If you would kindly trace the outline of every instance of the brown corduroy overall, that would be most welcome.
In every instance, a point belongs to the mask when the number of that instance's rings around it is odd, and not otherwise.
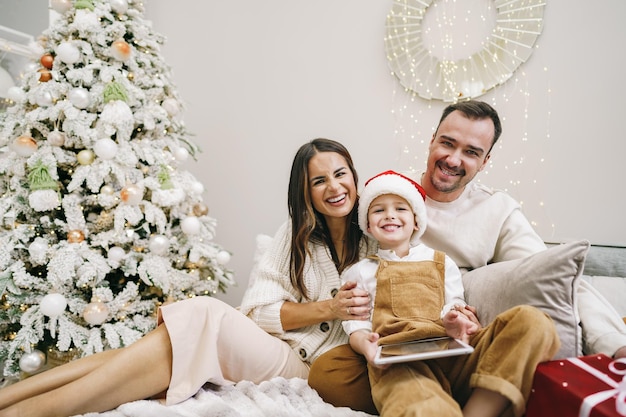
[[[529,306],[520,306],[504,312],[491,324],[485,327],[471,337],[470,343],[476,350],[470,355],[395,364],[383,369],[368,365],[372,397],[381,416],[425,416],[429,417],[462,416],[461,406],[468,400],[472,388],[480,387],[500,393],[512,402],[506,414],[519,416],[524,413],[526,400],[530,391],[536,364],[552,357],[558,348],[558,339],[553,325],[544,313]],[[385,344],[445,335],[445,330],[439,315],[444,304],[445,254],[436,251],[434,260],[414,262],[380,260],[376,276],[377,284],[374,312],[372,322],[373,330],[381,335],[380,344]],[[543,334],[526,331],[537,324],[537,316],[542,323],[548,323]]]

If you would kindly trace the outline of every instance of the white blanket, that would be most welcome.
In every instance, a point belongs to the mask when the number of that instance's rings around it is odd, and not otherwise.
[[[240,382],[233,386],[221,387],[206,387],[193,397],[179,404],[167,406],[156,400],[144,400],[127,403],[110,412],[85,414],[81,417],[263,417],[294,417],[298,416],[323,417],[367,417],[371,415],[362,412],[358,412],[345,407],[335,407],[323,401],[316,391],[309,387],[306,380],[298,378],[285,379],[279,376],[269,381],[263,382],[257,385],[247,381]]]

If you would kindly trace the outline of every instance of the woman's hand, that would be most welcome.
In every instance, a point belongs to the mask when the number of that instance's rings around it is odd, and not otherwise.
[[[292,330],[330,320],[368,320],[370,313],[370,299],[367,291],[355,288],[357,283],[349,282],[342,286],[334,298],[326,300],[313,302],[302,302],[302,303],[286,301],[281,305],[280,315],[282,326],[284,331]]]
[[[338,292],[331,301],[330,308],[335,318],[342,320],[365,320],[369,319],[370,315],[371,306],[369,294],[364,290],[356,288],[356,282],[347,282],[341,286]]]

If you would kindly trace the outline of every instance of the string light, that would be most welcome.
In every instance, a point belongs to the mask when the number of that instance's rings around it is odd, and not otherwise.
[[[550,122],[551,112],[536,114],[532,112],[532,102],[539,99],[547,102],[549,110],[551,92],[547,67],[542,68],[548,85],[544,88],[537,84],[531,85],[530,78],[525,69],[520,67],[504,82],[498,83],[488,91],[474,95],[494,106],[499,112],[505,133],[494,148],[496,156],[490,160],[476,180],[507,192],[520,202],[526,215],[546,241],[554,236],[556,227],[550,216],[544,200],[546,193],[543,183],[539,179],[546,160],[544,149],[550,138]],[[415,177],[425,168],[429,144],[441,111],[448,103],[433,98],[432,94],[435,89],[447,88],[452,91],[463,91],[451,74],[459,71],[459,65],[450,63],[442,66],[442,76],[434,82],[416,71],[416,63],[424,57],[415,57],[401,68],[407,72],[400,74],[391,62],[410,52],[406,43],[400,48],[392,47],[391,37],[407,36],[408,27],[390,27],[390,21],[398,18],[398,5],[413,3],[409,0],[395,2],[388,18],[387,58],[390,63],[391,73],[400,83],[393,83],[391,115],[395,122],[394,135],[398,151],[397,166],[400,171]],[[429,3],[422,14],[414,8],[401,20],[405,23],[420,21],[417,29],[431,53],[446,61],[457,61],[485,45],[484,25],[493,20],[494,7],[492,1],[461,5],[452,0],[441,0]],[[483,71],[494,71],[488,67],[504,57],[495,55],[493,62],[484,62]],[[523,3],[524,7],[541,7],[546,4],[531,0]],[[476,81],[467,70],[469,84]],[[415,77],[411,83],[407,83],[403,77]],[[518,22],[511,29],[522,28],[522,23]],[[542,121],[545,120],[545,131],[541,132]],[[475,29],[466,26],[475,24]],[[456,97],[453,101],[466,97]]]

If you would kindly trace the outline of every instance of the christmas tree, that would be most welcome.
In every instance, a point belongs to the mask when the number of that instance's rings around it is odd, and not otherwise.
[[[190,139],[181,116],[183,104],[172,81],[171,71],[159,52],[165,38],[154,32],[149,21],[144,20],[141,0],[51,0],[51,6],[59,15],[32,47],[36,52],[38,68],[26,74],[20,86],[11,88],[8,96],[13,103],[0,118],[0,208],[0,365],[5,376],[16,377],[45,369],[46,359],[65,360],[131,344],[156,325],[156,308],[165,302],[201,295],[213,295],[233,284],[233,273],[225,267],[231,254],[214,242],[216,224],[202,198],[203,185],[184,167],[199,149]]]

